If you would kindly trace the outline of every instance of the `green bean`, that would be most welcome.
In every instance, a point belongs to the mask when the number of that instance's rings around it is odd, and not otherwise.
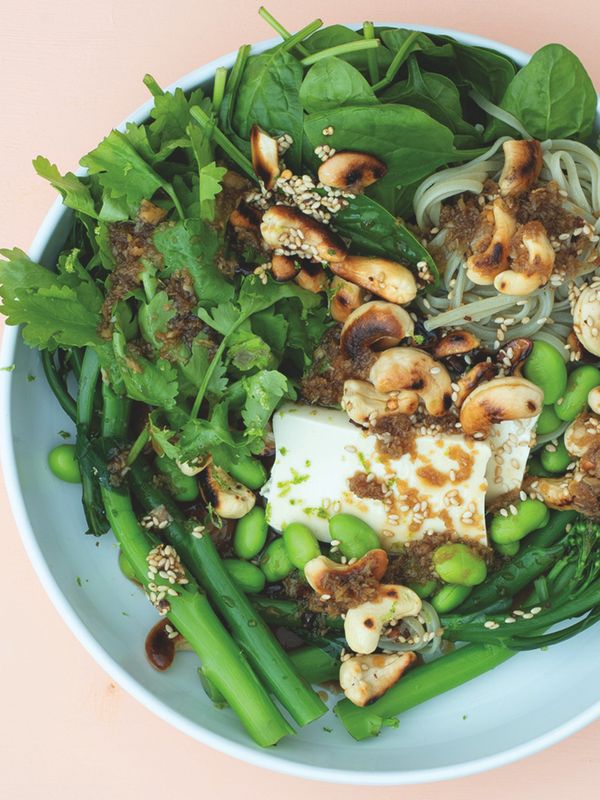
[[[237,464],[231,465],[228,471],[230,475],[243,484],[252,490],[256,490],[262,487],[266,481],[267,477],[267,472],[262,462],[255,458],[248,457],[239,459]]]
[[[266,541],[268,530],[268,524],[266,518],[265,511],[262,507],[256,506],[238,521],[235,532],[233,542],[233,548],[234,552],[239,558],[249,560],[258,555],[262,550]]]
[[[536,427],[536,433],[539,435],[545,435],[551,433],[556,430],[561,426],[562,422],[555,412],[554,406],[550,405],[546,405],[543,409],[539,417]]]
[[[288,557],[284,544],[283,539],[277,538],[270,543],[263,554],[260,561],[260,567],[269,583],[277,583],[286,577],[294,568],[294,566]]]
[[[138,583],[137,579],[135,569],[122,550],[120,549],[118,559],[118,564],[121,571],[124,576],[129,580]]]
[[[292,564],[297,568],[303,570],[306,563],[320,555],[320,549],[316,538],[310,529],[305,525],[301,523],[291,523],[284,529],[282,537],[287,555]]]
[[[76,449],[74,445],[62,444],[52,449],[48,455],[48,464],[53,474],[62,481],[70,483],[81,483],[81,477],[78,463],[76,457]]]
[[[234,581],[242,591],[248,594],[260,593],[264,589],[265,583],[265,576],[259,568],[250,562],[236,559],[224,559],[223,564]]]
[[[504,543],[505,544],[498,543],[494,543],[494,549],[501,555],[508,557],[514,557],[519,552],[520,546],[520,541],[514,541],[516,542]]]
[[[490,537],[496,544],[508,544],[519,541],[533,531],[546,525],[549,520],[549,512],[545,505],[539,500],[531,499],[526,499],[515,504],[517,512],[504,516],[498,513],[493,516],[490,526]]]
[[[431,596],[439,586],[439,582],[434,579],[433,579],[420,583],[409,583],[408,587],[418,595],[421,599],[425,599]]]
[[[531,354],[526,360],[523,367],[524,376],[544,391],[544,405],[550,405],[556,402],[564,393],[567,383],[567,372],[565,363],[560,353],[556,348],[544,341],[539,340],[534,342]]]
[[[565,392],[562,397],[557,400],[555,407],[556,414],[563,421],[572,421],[586,408],[588,395],[590,390],[600,385],[600,369],[594,366],[588,365],[584,365],[575,369],[569,376]]]
[[[463,543],[449,543],[439,547],[433,552],[432,559],[435,571],[444,582],[461,586],[474,586],[483,582],[487,575],[487,567],[483,558],[472,550],[469,546]]]
[[[199,496],[199,490],[197,481],[194,477],[185,475],[179,468],[175,461],[164,455],[155,459],[155,465],[160,473],[166,477],[169,491],[176,501],[184,503],[193,501]]]
[[[447,584],[440,589],[431,599],[431,603],[435,610],[440,614],[444,614],[453,610],[457,607],[468,597],[472,590],[472,587]]]
[[[371,550],[379,548],[380,544],[378,536],[370,526],[358,517],[344,513],[340,513],[331,517],[329,521],[329,532],[332,540],[340,541],[339,550],[348,559],[354,558],[359,559]]]
[[[557,444],[548,444],[541,450],[540,460],[543,467],[550,473],[564,473],[572,459],[565,446],[564,439],[561,437]]]

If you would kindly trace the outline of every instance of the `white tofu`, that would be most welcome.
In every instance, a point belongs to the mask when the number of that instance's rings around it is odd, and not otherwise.
[[[380,536],[383,548],[389,549],[408,541],[421,538],[428,533],[452,530],[462,537],[486,544],[485,515],[486,469],[491,453],[488,443],[468,439],[460,434],[417,435],[413,454],[407,453],[396,459],[378,453],[376,437],[351,424],[344,412],[288,403],[273,416],[273,428],[277,452],[270,480],[263,492],[268,499],[269,522],[274,529],[281,530],[291,522],[302,522],[310,526],[320,540],[329,541],[328,518],[339,511],[353,514],[365,520]],[[360,497],[351,491],[348,482],[357,473],[372,473],[378,483],[386,485],[390,493],[391,507],[387,508],[381,499]]]
[[[508,492],[520,489],[523,479],[530,450],[535,441],[535,429],[539,416],[527,419],[501,422],[493,425],[487,440],[492,452],[492,456],[488,464],[486,475],[488,486],[486,501],[488,505],[500,496]]]

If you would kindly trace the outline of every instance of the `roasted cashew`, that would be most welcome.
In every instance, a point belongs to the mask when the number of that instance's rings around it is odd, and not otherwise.
[[[372,384],[367,381],[348,379],[344,384],[341,406],[351,420],[360,425],[367,427],[372,424],[376,419],[397,414],[412,414],[417,410],[419,400],[417,395],[413,392],[401,393],[382,393],[377,391]]]
[[[455,329],[447,332],[440,337],[436,342],[431,353],[437,358],[444,358],[452,356],[465,354],[479,347],[480,341],[475,335],[465,330]]]
[[[595,279],[592,283],[586,286],[579,295],[573,309],[573,329],[578,339],[586,350],[593,355],[600,356],[600,279]]]
[[[385,627],[394,625],[402,618],[419,615],[422,605],[420,598],[416,593],[407,587],[398,585],[381,584],[376,599],[347,610],[344,625],[345,636],[351,650],[357,653],[368,654],[373,652],[377,648],[382,631]]]
[[[382,350],[396,345],[405,338],[413,335],[414,325],[412,318],[403,308],[395,304],[384,301],[373,301],[363,304],[349,315],[342,329],[340,337],[340,349],[345,356],[352,359],[356,359],[367,350]]]
[[[540,142],[536,140],[510,140],[503,143],[505,161],[503,169],[499,179],[499,191],[502,196],[519,195],[531,189],[537,180],[541,171],[543,163],[542,152]]]
[[[418,402],[421,397],[429,414],[435,416],[442,416],[448,411],[452,403],[451,394],[451,380],[446,368],[424,351],[407,347],[394,347],[383,352],[371,368],[370,379],[377,391],[386,393],[397,392],[398,402]]]
[[[486,436],[493,424],[508,420],[525,419],[539,415],[542,409],[544,396],[542,390],[522,377],[510,376],[512,377],[498,377],[480,385],[471,392],[463,402],[460,412],[460,421],[465,434],[478,434]]]
[[[342,587],[346,584],[361,577],[367,578],[373,578],[378,581],[382,579],[388,567],[388,557],[385,551],[381,549],[373,549],[352,564],[341,564],[333,561],[325,556],[319,556],[307,562],[304,568],[304,575],[311,588],[320,596],[324,594],[334,595],[337,587]]]
[[[547,283],[553,271],[555,260],[555,252],[549,240],[544,227],[539,221],[532,221],[525,224],[521,229],[522,243],[524,247],[524,254],[515,258],[511,262],[511,269],[503,271],[494,278],[494,286],[499,292],[509,295],[526,296]]]
[[[250,138],[252,164],[257,177],[264,183],[266,190],[272,189],[280,172],[279,159],[279,151],[277,141],[255,124],[251,127]]]
[[[337,261],[330,265],[333,272],[337,275],[393,303],[404,304],[411,302],[417,295],[417,287],[415,279],[412,273],[406,266],[393,261],[377,257],[355,256],[349,256],[342,261]]]
[[[502,199],[498,198],[493,203],[492,210],[494,221],[494,231],[488,247],[482,252],[471,255],[467,261],[467,277],[474,283],[478,285],[488,285],[493,283],[495,276],[508,269],[509,263],[510,244],[516,230],[516,219]]]
[[[318,172],[319,181],[323,184],[352,193],[360,193],[367,187],[384,176],[387,171],[386,165],[376,157],[366,153],[346,151],[339,151],[320,165]]]
[[[336,275],[333,278],[330,285],[331,289],[330,312],[333,319],[337,322],[344,323],[351,313],[364,303],[366,292],[363,288],[344,279]]]
[[[339,683],[347,698],[356,706],[363,707],[373,702],[380,697],[399,680],[408,668],[416,662],[417,658],[413,652],[406,653],[362,655],[350,658],[342,663],[339,674]]]
[[[260,228],[265,242],[273,249],[285,248],[291,236],[299,238],[302,243],[300,247],[306,258],[321,261],[330,264],[332,268],[346,257],[346,251],[342,240],[331,229],[295,208],[278,204],[268,209],[264,214]]]

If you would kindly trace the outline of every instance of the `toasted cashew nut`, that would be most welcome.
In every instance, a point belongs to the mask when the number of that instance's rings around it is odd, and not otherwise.
[[[276,140],[260,128],[258,125],[254,124],[251,129],[250,136],[251,154],[254,171],[259,179],[262,180],[267,190],[272,189],[280,172],[278,144]]]
[[[201,474],[201,489],[205,502],[211,505],[217,515],[225,519],[238,519],[244,516],[254,507],[256,500],[255,494],[242,484],[236,481],[222,469],[211,463]]]
[[[503,147],[505,161],[503,169],[499,179],[499,188],[501,196],[517,195],[525,192],[531,188],[539,177],[543,163],[542,152],[540,142],[536,140],[511,140],[504,142]]]
[[[451,407],[451,380],[446,368],[425,352],[415,348],[403,347],[396,347],[384,351],[373,365],[370,372],[370,379],[376,389],[381,392],[398,392],[398,401],[410,403],[411,399],[417,402],[421,397],[429,414],[442,417]]]
[[[296,276],[298,271],[293,258],[285,255],[273,255],[271,262],[271,273],[276,280],[283,282],[290,280]]]
[[[460,409],[466,399],[474,390],[478,386],[484,382],[489,382],[496,376],[496,369],[492,363],[488,361],[483,361],[476,364],[458,380],[457,384],[459,388],[456,395],[455,402],[456,407]]]
[[[299,232],[303,242],[307,246],[306,257],[329,263],[333,266],[347,256],[342,240],[331,229],[309,216],[294,208],[280,204],[270,207],[264,214],[261,225],[261,233],[266,243],[274,249],[285,247],[286,238],[295,232]]]
[[[455,329],[444,334],[435,344],[433,348],[433,355],[437,358],[443,358],[468,353],[480,346],[480,341],[476,336],[468,331],[464,330]]]
[[[403,265],[393,261],[376,257],[349,256],[343,260],[331,264],[332,271],[337,275],[366,289],[376,295],[396,304],[405,304],[410,302],[416,297],[417,289],[415,278],[408,268]]]
[[[600,448],[600,419],[592,413],[583,412],[569,425],[564,434],[564,442],[567,452],[572,456],[579,459],[578,469],[600,478],[600,464],[598,460]],[[600,402],[600,386],[590,392],[591,394],[595,391]]]
[[[539,415],[542,409],[544,396],[542,390],[524,378],[513,376],[496,378],[477,387],[464,401],[460,413],[460,422],[465,433],[487,435],[492,425],[507,420],[526,419]]]
[[[318,177],[320,182],[328,186],[334,187],[352,193],[358,193],[385,175],[387,171],[386,165],[376,157],[366,153],[346,151],[339,151],[320,165],[318,172]]]
[[[600,415],[600,387],[595,387],[589,391],[587,402],[589,407],[595,414]]]
[[[295,282],[301,287],[316,294],[327,289],[329,281],[323,267],[319,264],[309,262],[305,262],[302,267],[297,273],[295,277]]]
[[[497,275],[494,280],[494,286],[500,293],[521,296],[529,294],[547,283],[553,271],[555,260],[555,252],[549,240],[543,225],[537,221],[532,221],[525,224],[522,229],[522,242],[526,251],[526,259],[517,258],[512,261],[511,268]]]
[[[496,199],[492,206],[495,228],[492,238],[487,248],[482,253],[474,253],[467,261],[467,277],[474,283],[478,285],[488,285],[493,283],[495,276],[508,269],[508,261],[511,240],[516,230],[516,220],[502,199]]]
[[[364,303],[366,292],[363,288],[343,279],[335,275],[330,284],[332,293],[330,303],[330,312],[333,319],[337,322],[343,323],[354,310]]]
[[[335,595],[336,588],[340,588],[349,583],[361,577],[371,577],[378,581],[382,579],[388,566],[388,555],[383,549],[375,549],[368,552],[361,558],[352,564],[340,564],[324,556],[319,556],[307,562],[304,568],[304,572],[306,579],[313,590],[320,595],[325,594]]]
[[[361,655],[350,658],[341,664],[339,675],[339,683],[347,698],[356,706],[363,707],[379,698],[401,678],[404,673],[417,659],[416,655],[410,651],[405,653]]]
[[[533,340],[521,337],[516,339],[512,340],[505,344],[503,348],[510,363],[507,368],[507,374],[521,376],[521,372],[525,361],[531,353],[533,348]]]
[[[229,217],[229,222],[234,228],[252,232],[260,235],[260,225],[262,217],[262,212],[254,206],[250,206],[249,204],[242,200],[236,208],[231,213]]]
[[[366,602],[347,611],[344,626],[345,636],[350,649],[357,653],[366,654],[371,653],[377,648],[383,627],[395,625],[402,618],[418,615],[421,610],[422,604],[417,594],[407,587],[398,585],[380,584],[378,595],[375,600]]]
[[[574,500],[571,483],[573,483],[567,478],[562,477],[560,478],[536,477],[533,482],[535,486],[535,494],[538,495],[549,508],[559,510],[570,510],[574,509]]]
[[[158,225],[166,216],[168,212],[166,209],[161,208],[145,198],[141,202],[138,214],[139,219],[145,223],[154,226]]]
[[[595,280],[581,291],[573,309],[573,329],[578,339],[586,350],[593,355],[600,356],[600,282]]]
[[[354,360],[368,349],[377,350],[382,350],[396,345],[405,338],[414,334],[414,323],[408,312],[398,305],[384,301],[372,301],[362,305],[350,314],[343,327],[340,336],[340,348],[343,354]]]
[[[341,406],[351,420],[360,425],[367,427],[372,423],[374,419],[397,414],[412,414],[418,409],[418,395],[412,392],[402,393],[398,396],[394,393],[382,393],[377,391],[372,384],[367,381],[348,379],[344,384]]]

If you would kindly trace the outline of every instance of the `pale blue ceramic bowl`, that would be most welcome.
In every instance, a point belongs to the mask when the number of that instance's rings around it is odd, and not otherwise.
[[[76,636],[113,679],[164,720],[203,743],[255,765],[306,778],[343,783],[385,785],[437,781],[480,772],[527,756],[568,736],[600,715],[600,683],[596,674],[600,660],[600,638],[597,627],[547,651],[522,654],[488,674],[404,714],[397,730],[386,729],[379,738],[358,744],[347,735],[332,714],[267,751],[251,743],[231,711],[215,709],[204,694],[197,679],[195,656],[184,653],[168,673],[159,674],[148,665],[144,653],[144,637],[157,617],[145,598],[123,579],[117,566],[117,547],[111,534],[98,541],[81,534],[84,529],[79,487],[61,483],[47,470],[46,453],[57,443],[59,430],[72,428],[45,383],[38,354],[25,346],[14,328],[5,329],[1,363],[17,365],[13,373],[0,372],[0,389],[4,422],[1,441],[4,475],[13,509],[26,548],[40,579],[58,610]],[[57,200],[43,222],[29,253],[32,258],[51,267],[69,229],[70,214]],[[187,89],[211,83],[216,67],[231,67],[235,54],[230,54],[188,74],[172,86]],[[441,29],[424,29],[436,33],[449,33],[464,43],[492,47],[523,64],[529,56],[506,46],[480,37]],[[150,101],[128,118],[141,123],[151,108]],[[276,43],[274,39],[255,46],[257,53]]]

